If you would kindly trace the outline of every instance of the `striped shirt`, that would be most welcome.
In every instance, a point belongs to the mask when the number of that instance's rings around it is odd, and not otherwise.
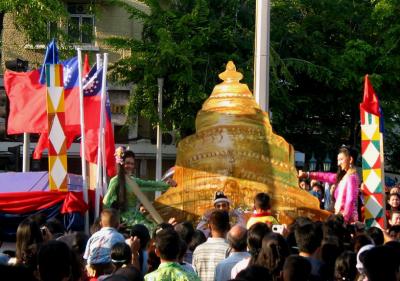
[[[218,263],[226,258],[228,252],[229,246],[224,238],[209,238],[206,242],[200,245],[194,250],[193,255],[193,265],[197,273],[202,281],[214,281],[214,276],[216,267]]]

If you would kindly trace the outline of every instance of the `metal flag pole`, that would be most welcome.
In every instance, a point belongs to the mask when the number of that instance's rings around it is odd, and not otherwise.
[[[23,136],[23,163],[22,172],[29,172],[30,168],[30,134],[28,133],[24,133]],[[18,148],[19,150],[19,147]]]
[[[162,94],[164,82],[164,78],[159,78],[157,79],[158,85],[158,116],[159,120],[157,125],[157,129],[156,158],[156,180],[160,181],[162,176],[162,131],[161,127],[162,117],[162,109],[163,105],[162,100]],[[156,191],[155,194],[155,198],[159,197],[162,193],[160,191]]]
[[[257,102],[262,110],[269,114],[269,65],[270,31],[270,0],[256,0],[256,26],[255,45],[254,68],[254,95]]]
[[[80,111],[81,134],[81,154],[82,180],[82,184],[84,200],[88,205],[88,196],[87,173],[86,169],[85,148],[85,133],[84,110],[84,106],[82,80],[82,53],[80,48],[77,48],[78,60],[78,81],[79,89]],[[89,214],[87,210],[85,213],[85,233],[89,235]]]
[[[105,140],[105,127],[104,129],[103,140],[101,150],[103,154],[102,155],[102,196],[104,196],[107,190],[107,180],[106,159]],[[101,54],[96,54],[96,57],[97,69],[100,69],[103,65],[103,61],[101,58]],[[107,101],[107,88],[106,89],[106,103]],[[107,83],[106,86],[107,87]]]
[[[100,205],[100,194],[103,190],[102,185],[103,184],[102,167],[103,159],[105,154],[104,147],[104,136],[105,116],[106,94],[106,77],[107,73],[108,55],[107,53],[104,53],[103,65],[102,82],[101,93],[100,114],[99,137],[98,152],[97,167],[98,171],[97,175],[97,183],[95,195],[95,217],[98,217],[99,213]]]

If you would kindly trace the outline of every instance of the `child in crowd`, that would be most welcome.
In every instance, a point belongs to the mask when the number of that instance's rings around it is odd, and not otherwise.
[[[247,223],[247,229],[248,229],[254,224],[258,222],[266,223],[270,227],[275,224],[279,224],[279,223],[272,215],[270,211],[271,206],[270,205],[270,198],[268,194],[264,193],[259,193],[255,196],[254,201],[254,212],[249,219]]]
[[[389,226],[393,226],[400,225],[400,211],[392,211],[391,214],[389,221],[388,219]]]
[[[390,193],[388,199],[387,204],[388,202],[386,214],[387,220],[388,221],[390,221],[392,216],[392,213],[400,211],[400,194],[398,193]]]
[[[100,276],[98,275],[109,274],[113,271],[113,267],[111,261],[111,249],[113,245],[119,242],[124,242],[125,240],[122,234],[121,234],[116,230],[120,222],[119,214],[116,210],[112,209],[104,209],[101,214],[101,229],[93,234],[89,239],[86,248],[85,252],[84,257],[87,261],[86,269],[89,277]]]
[[[314,181],[310,191],[308,192],[312,195],[318,198],[318,199],[320,203],[320,208],[323,209],[323,208],[324,190],[322,184],[318,181]]]
[[[302,190],[309,191],[310,189],[310,185],[307,179],[303,178],[304,179],[299,179],[299,186]]]
[[[400,194],[398,193],[390,193],[388,200],[388,204],[391,211],[399,211],[400,209]]]

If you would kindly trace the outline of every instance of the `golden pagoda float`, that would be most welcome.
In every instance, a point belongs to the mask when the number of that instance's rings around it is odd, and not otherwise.
[[[324,218],[330,213],[319,209],[319,202],[317,198],[298,188],[298,182],[296,169],[294,165],[294,148],[281,137],[273,133],[268,115],[260,109],[247,85],[239,82],[243,77],[242,73],[237,72],[234,63],[229,61],[225,71],[218,76],[223,82],[215,86],[211,95],[204,103],[196,118],[196,133],[181,140],[178,145],[174,179],[177,183],[177,187],[171,188],[159,197],[154,204],[157,210],[164,219],[175,217],[178,221],[186,220],[195,221],[208,210],[213,208],[213,199],[216,191],[223,191],[231,201],[233,208],[240,208],[246,211],[252,210],[254,196],[261,191],[269,194],[272,200],[272,212],[281,223],[290,223],[296,216],[306,216],[315,220]]]

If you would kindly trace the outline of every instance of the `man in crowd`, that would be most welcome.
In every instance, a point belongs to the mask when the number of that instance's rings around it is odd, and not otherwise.
[[[156,235],[155,240],[155,254],[159,257],[161,262],[157,270],[145,275],[145,281],[173,280],[180,281],[201,281],[196,274],[185,270],[179,265],[178,261],[178,257],[180,250],[179,246],[181,242],[180,238],[177,232],[172,228],[161,229]]]
[[[217,191],[213,202],[214,208],[228,212],[230,224],[232,225],[238,224],[242,226],[246,226],[246,220],[244,216],[243,212],[237,209],[231,209],[231,203],[227,196],[221,191]],[[205,235],[206,237],[210,237],[210,232],[208,226],[208,222],[211,214],[214,209],[206,212],[202,217],[198,225],[197,224],[197,229],[201,230]]]
[[[229,216],[227,212],[220,210],[216,210],[211,213],[209,220],[209,226],[211,234],[211,237],[208,238],[206,242],[200,245],[194,250],[193,255],[193,265],[195,269],[202,281],[214,281],[214,276],[216,267],[219,262],[226,258],[229,246],[225,239],[226,234],[229,230],[230,226],[229,221]]]
[[[227,238],[231,251],[229,257],[223,260],[217,265],[215,273],[215,281],[226,281],[231,279],[231,271],[234,265],[245,258],[249,257],[251,255],[247,251],[247,229],[239,225],[235,225],[228,233]]]

